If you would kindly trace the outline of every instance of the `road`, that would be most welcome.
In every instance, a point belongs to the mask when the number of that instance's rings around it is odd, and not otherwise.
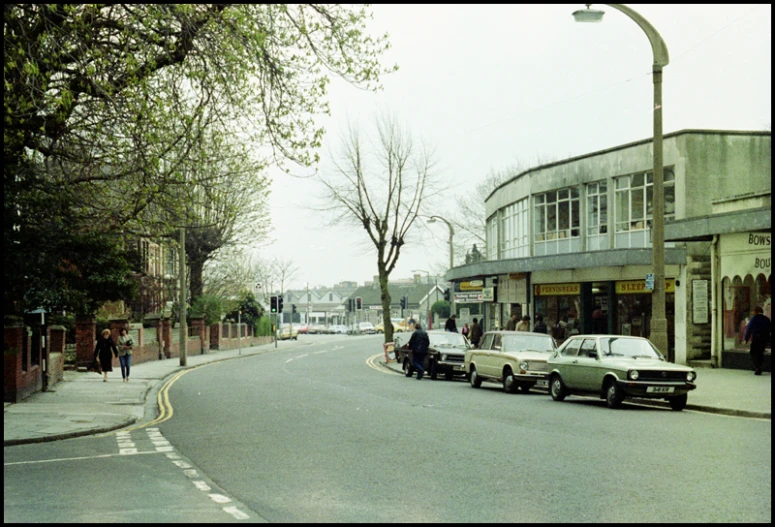
[[[119,435],[5,449],[5,521],[129,521],[414,522],[771,522],[771,422],[627,404],[617,412],[606,408],[604,402],[582,397],[555,403],[546,393],[506,394],[492,383],[476,391],[463,381],[416,381],[375,365],[371,358],[381,350],[380,337],[313,336],[273,353],[220,362],[186,372],[167,387],[174,414],[167,421]],[[170,452],[118,456],[127,435],[139,451],[160,438],[169,442]],[[86,459],[42,462],[80,456]]]

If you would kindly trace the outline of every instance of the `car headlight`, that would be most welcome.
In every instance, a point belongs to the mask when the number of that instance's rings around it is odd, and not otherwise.
[[[441,356],[441,360],[444,361],[448,360],[447,359],[447,355],[446,354],[442,354]]]
[[[524,371],[527,371],[529,366],[527,361],[522,361],[519,365],[520,369]]]
[[[639,376],[639,372],[636,370],[630,370],[628,374],[629,378],[632,380],[637,380]]]
[[[687,372],[686,378],[689,382],[693,381],[696,377],[696,373],[693,371],[689,371],[691,372]]]

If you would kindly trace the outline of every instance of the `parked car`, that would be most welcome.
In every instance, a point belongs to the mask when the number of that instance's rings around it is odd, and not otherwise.
[[[310,334],[318,334],[327,333],[327,329],[325,325],[321,324],[310,324],[308,332]]]
[[[391,320],[393,327],[393,333],[399,333],[409,331],[407,322],[403,319],[399,318],[392,318]],[[378,333],[384,333],[384,324],[382,322],[375,326],[375,331]]]
[[[431,330],[427,332],[430,341],[429,350],[423,367],[432,379],[437,379],[438,375],[443,374],[449,381],[456,375],[461,376],[465,375],[464,359],[466,352],[471,346],[467,338],[459,333],[448,332],[441,330]],[[398,348],[397,360],[401,363],[406,376],[411,377],[415,370],[412,364],[412,354],[407,342]]]
[[[290,340],[288,339],[297,340],[298,338],[298,331],[296,326],[291,327],[290,325],[285,325],[277,330],[277,339],[280,340]]]
[[[293,327],[298,331],[299,334],[308,334],[309,332],[309,325],[305,324],[301,324]]]
[[[365,334],[376,334],[375,327],[371,322],[362,322],[358,324],[358,329],[360,333]]]
[[[547,360],[557,349],[554,339],[546,334],[517,331],[489,331],[482,336],[479,348],[467,351],[465,355],[465,370],[472,386],[478,389],[483,381],[491,381],[502,383],[504,391],[514,394],[520,388],[525,394],[533,387],[548,388],[548,371]]]
[[[339,324],[340,325],[333,325],[329,327],[329,329],[330,333],[337,334],[344,334],[348,333],[349,329],[349,327],[348,326]]]
[[[688,392],[696,388],[696,372],[690,367],[667,362],[662,354],[646,338],[615,335],[579,335],[566,340],[548,362],[550,369],[550,394],[555,401],[562,401],[567,395],[584,394],[598,395],[612,408],[619,407],[625,398],[631,397],[646,398],[665,398],[673,410],[680,411],[687,405]]]

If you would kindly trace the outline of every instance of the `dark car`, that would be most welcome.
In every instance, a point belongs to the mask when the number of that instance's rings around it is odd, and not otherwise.
[[[427,332],[430,344],[427,356],[424,364],[424,368],[433,380],[440,375],[444,375],[446,379],[450,380],[455,376],[465,376],[464,356],[471,346],[467,338],[459,333],[448,332],[441,330],[432,330]],[[399,347],[397,359],[401,364],[407,377],[412,376],[415,370],[411,360],[411,351],[406,343]]]

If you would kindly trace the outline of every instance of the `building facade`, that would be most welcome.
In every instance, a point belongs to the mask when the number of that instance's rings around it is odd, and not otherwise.
[[[651,296],[645,277],[652,272],[651,231],[653,196],[652,140],[648,139],[533,168],[499,185],[486,200],[486,260],[450,269],[446,278],[459,284],[481,283],[486,329],[503,328],[511,314],[541,316],[558,342],[577,332],[650,336]],[[716,356],[722,344],[717,328],[725,315],[737,329],[753,303],[769,305],[771,279],[769,253],[771,170],[771,132],[685,130],[664,135],[665,286],[669,349],[661,350],[669,359],[679,363]],[[672,224],[729,213],[732,208],[739,228],[732,233],[719,228],[717,247],[712,250],[713,233],[693,237]],[[724,268],[723,262],[714,275],[713,254],[727,263],[727,295],[736,298],[723,305],[721,292]],[[752,270],[733,270],[731,261],[752,260]],[[753,233],[755,249],[743,247]]]

